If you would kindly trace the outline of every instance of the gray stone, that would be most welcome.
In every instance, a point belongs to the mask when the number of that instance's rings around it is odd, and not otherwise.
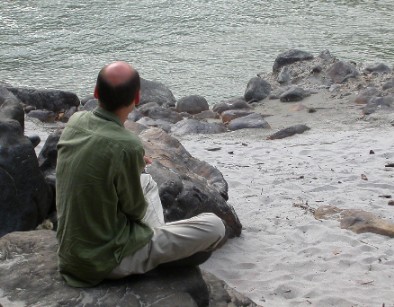
[[[220,118],[220,115],[216,112],[210,110],[206,110],[194,115],[193,118],[198,119],[196,120],[211,119],[216,119]]]
[[[39,145],[40,141],[41,143],[41,138],[37,135],[34,134],[32,135],[27,136],[27,137],[31,142],[34,148]]]
[[[367,104],[368,102],[372,97],[380,95],[379,90],[375,87],[367,87],[367,88],[360,90],[359,94],[357,96],[354,101],[357,104]]]
[[[367,66],[364,70],[365,73],[374,73],[381,74],[390,73],[391,71],[391,69],[386,64],[382,63],[378,63],[374,64]]]
[[[248,128],[270,128],[269,124],[267,123],[262,115],[257,113],[252,113],[252,114],[242,117],[237,118],[230,121],[228,125],[228,129],[233,131],[236,130]]]
[[[155,102],[160,105],[166,107],[170,107],[175,106],[176,99],[170,89],[163,84],[155,81],[151,81],[141,78],[141,89],[140,106],[149,102]]]
[[[161,119],[154,119],[147,117],[143,117],[136,122],[147,127],[155,127],[163,129],[167,133],[171,131],[172,123],[169,122]]]
[[[94,98],[90,99],[84,102],[83,106],[79,108],[82,110],[91,111],[95,109],[97,106],[98,108],[98,100]]]
[[[23,132],[24,130],[24,113],[23,109],[21,105],[18,101],[14,100],[12,100],[6,99],[0,106],[0,119],[9,119],[16,120],[20,125],[22,129]]]
[[[356,68],[353,64],[341,61],[339,61],[332,65],[327,72],[329,77],[331,78],[333,82],[338,84],[346,82],[349,78],[356,78],[359,74],[358,70]]]
[[[299,101],[310,95],[310,92],[306,91],[303,89],[299,87],[292,87],[280,95],[280,101],[283,102],[294,102]]]
[[[143,117],[143,113],[142,115],[141,112],[137,109],[139,108],[133,108],[132,113],[131,111],[128,115],[128,120],[136,122],[137,121]]]
[[[171,129],[171,133],[180,136],[190,134],[211,134],[222,133],[226,131],[226,127],[222,124],[216,123],[210,123],[193,119],[184,119],[174,125]]]
[[[27,116],[30,117],[38,119],[43,122],[48,122],[46,123],[54,122],[56,118],[57,115],[53,112],[48,110],[42,109],[38,109],[40,110],[33,110],[28,113]]]
[[[225,101],[219,103],[214,105],[212,109],[213,111],[218,113],[220,114],[225,111],[227,110],[240,109],[251,109],[250,105],[247,103],[243,97],[238,97],[240,98],[235,98]]]
[[[192,95],[181,98],[177,101],[176,106],[176,111],[179,112],[186,112],[190,114],[197,114],[203,111],[209,110],[209,106],[207,101],[204,97],[197,95]]]
[[[394,88],[394,78],[384,83],[382,87],[383,90],[387,90],[393,88]]]
[[[280,54],[279,54],[275,60],[273,67],[273,72],[279,72],[280,68],[287,65],[300,61],[312,60],[314,58],[313,55],[307,52],[295,49],[292,49]]]
[[[282,129],[266,138],[270,140],[278,139],[282,139],[287,137],[292,136],[296,134],[301,134],[306,131],[310,130],[310,128],[308,126],[301,124],[292,126]]]
[[[268,82],[264,80],[259,77],[252,77],[254,78],[250,79],[248,83],[245,91],[244,98],[248,103],[253,102],[259,101],[265,98],[270,94],[271,90],[271,86]]]
[[[367,115],[371,114],[379,110],[387,110],[394,111],[393,107],[392,106],[394,102],[394,97],[390,96],[385,96],[387,97],[374,97],[369,100],[367,104],[363,109],[363,114]]]
[[[277,82],[281,84],[285,84],[289,82],[291,78],[290,74],[289,69],[286,65],[285,67],[283,67],[278,75],[277,80]]]
[[[157,120],[163,120],[172,123],[176,123],[181,120],[182,120],[182,115],[175,111],[171,110],[171,109],[160,106],[156,103],[148,103],[138,107],[138,110],[141,115],[144,116]]]
[[[253,113],[253,111],[249,109],[243,110],[245,109],[238,109],[234,110],[228,110],[221,113],[221,118],[223,123],[227,123],[236,118],[243,117],[249,115]]]
[[[76,94],[69,92],[62,91],[56,90],[42,90],[23,88],[19,88],[11,87],[7,89],[13,93],[19,100],[28,105],[34,106],[37,109],[45,109],[56,113],[60,112],[64,112],[73,106],[78,107],[80,103],[79,99]]]

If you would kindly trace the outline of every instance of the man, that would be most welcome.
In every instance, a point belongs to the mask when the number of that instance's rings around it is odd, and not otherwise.
[[[149,175],[140,175],[149,159],[144,157],[144,151],[141,140],[123,127],[128,115],[139,102],[140,96],[140,79],[137,71],[125,62],[115,62],[104,67],[99,73],[94,94],[99,101],[99,107],[91,112],[77,112],[72,116],[62,134],[58,144],[57,179],[57,199],[58,225],[57,236],[59,244],[58,255],[60,273],[69,285],[77,287],[94,286],[106,278],[113,279],[121,278],[131,274],[144,273],[162,264],[175,263],[204,251],[213,250],[225,236],[225,227],[220,218],[213,214],[207,213],[185,220],[164,224],[162,209],[156,185]]]

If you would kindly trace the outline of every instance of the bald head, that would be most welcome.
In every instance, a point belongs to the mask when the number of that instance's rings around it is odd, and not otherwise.
[[[140,79],[138,72],[129,64],[123,61],[119,61],[107,65],[101,70],[98,76],[95,91],[95,97],[99,100],[101,105],[108,111],[115,111],[120,108],[130,106],[134,101],[137,105],[139,101]]]

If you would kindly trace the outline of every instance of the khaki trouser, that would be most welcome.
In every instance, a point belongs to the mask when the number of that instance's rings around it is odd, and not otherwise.
[[[143,220],[147,225],[151,226],[154,232],[153,236],[150,242],[132,255],[126,256],[116,268],[109,274],[108,278],[113,279],[121,278],[129,275],[145,273],[157,267],[158,265],[171,262],[191,256],[199,252],[206,251],[211,251],[225,238],[225,228],[221,219],[212,213],[204,213],[194,217],[187,219],[165,224],[164,222],[163,211],[156,184],[150,175],[146,174],[141,174],[141,183],[148,206],[147,212]]]

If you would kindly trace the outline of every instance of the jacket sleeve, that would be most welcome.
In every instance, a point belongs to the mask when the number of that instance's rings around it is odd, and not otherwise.
[[[142,147],[137,149],[131,149],[123,150],[118,173],[115,179],[115,185],[118,196],[118,204],[121,211],[131,220],[142,220],[147,210],[147,206],[142,189],[140,179],[141,173],[145,166],[144,158],[144,151]]]

